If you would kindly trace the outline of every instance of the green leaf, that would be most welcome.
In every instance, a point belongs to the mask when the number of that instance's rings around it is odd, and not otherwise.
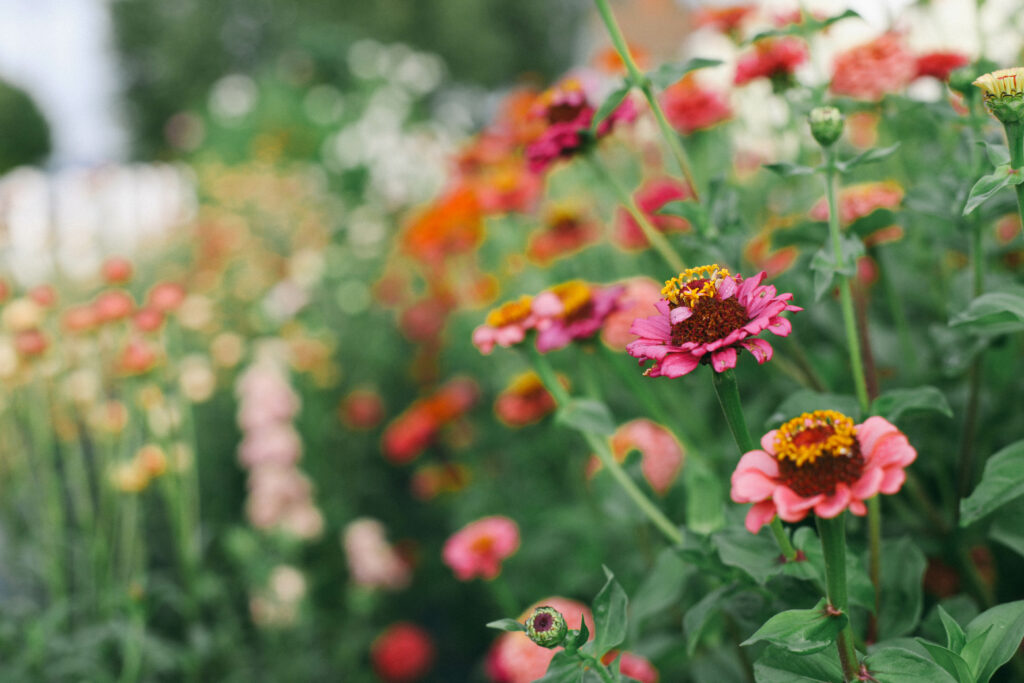
[[[945,631],[947,638],[947,648],[956,653],[960,653],[966,642],[966,636],[963,629],[953,616],[950,615],[941,605],[937,605],[936,609]]]
[[[1020,499],[1003,507],[991,526],[989,530],[989,538],[1006,546],[1020,555],[1024,557],[1024,499]]]
[[[947,648],[922,638],[917,638],[917,642],[924,647],[935,662],[954,677],[958,681],[974,682],[974,675],[966,661],[958,653]]]
[[[684,585],[688,575],[692,571],[688,565],[680,559],[674,549],[666,548],[657,557],[653,568],[635,592],[631,602],[630,617],[634,624],[638,623],[662,612],[676,605],[683,593]]]
[[[678,217],[687,220],[691,225],[699,234],[703,232],[707,224],[708,216],[706,208],[694,200],[673,200],[663,205],[657,212],[659,214]]]
[[[698,69],[716,66],[722,63],[719,59],[693,58],[684,62],[664,63],[654,70],[646,74],[651,83],[661,89],[667,88],[680,80],[687,74]]]
[[[847,614],[830,615],[825,612],[826,601],[823,597],[813,608],[802,610],[790,610],[777,614],[771,618],[749,638],[740,645],[745,646],[764,641],[796,653],[811,653],[819,651],[834,643],[838,635],[848,622]]]
[[[585,621],[585,617],[581,616],[581,624],[580,629],[570,631],[564,644],[565,650],[569,652],[574,652],[585,645],[589,639],[590,633]]]
[[[977,665],[972,664],[966,655],[968,647],[964,648],[965,657],[977,675],[977,680],[981,683],[987,683],[995,672],[1013,656],[1024,638],[1024,600],[999,605],[983,612],[967,625],[966,634],[969,643],[975,637],[985,633],[977,657]]]
[[[1015,292],[988,292],[972,300],[966,309],[951,319],[950,327],[966,327],[973,332],[984,334],[1006,334],[1024,330],[1024,296]]]
[[[1024,495],[1024,439],[1009,445],[987,459],[981,481],[968,498],[961,500],[960,507],[960,526],[965,527],[981,519],[1006,504]]]
[[[885,392],[872,402],[872,413],[883,417],[893,423],[906,413],[927,412],[936,412],[949,417],[953,417],[953,412],[943,393],[934,386],[923,386],[909,389],[896,389]]]
[[[1017,185],[1024,181],[1024,175],[1018,170],[1012,169],[1008,163],[997,167],[992,174],[984,176],[977,181],[971,190],[966,204],[963,210],[965,216],[972,212],[982,203],[1002,189],[1011,185]]]
[[[780,555],[777,545],[766,531],[755,535],[750,533],[743,527],[728,526],[712,535],[712,541],[722,562],[726,565],[742,569],[757,583],[762,585],[772,576],[776,575],[783,565],[779,561]]]
[[[607,580],[604,586],[594,599],[593,610],[596,631],[594,645],[594,654],[599,658],[625,640],[628,629],[627,615],[628,599],[620,584],[615,580],[614,575],[607,567],[603,567]]]
[[[708,534],[721,529],[724,524],[723,502],[727,497],[722,480],[702,462],[696,459],[691,459],[683,470],[683,488],[686,496],[685,500],[687,528],[701,534]]]
[[[814,173],[816,169],[812,167],[786,162],[779,162],[771,164],[764,164],[762,167],[781,177],[790,177],[804,175],[809,175]]]
[[[605,436],[611,435],[615,430],[615,425],[611,412],[605,403],[591,399],[571,399],[557,412],[556,421],[564,425],[580,431]]]
[[[812,257],[810,268],[815,272],[814,279],[815,301],[820,300],[829,289],[836,274],[852,277],[856,274],[856,268],[858,259],[865,254],[865,248],[860,239],[851,235],[841,236],[840,248],[842,253],[840,264],[836,264],[831,243],[823,247]]]
[[[498,630],[511,632],[520,631],[525,631],[526,627],[522,623],[510,618],[505,618],[487,623],[486,627]]]
[[[807,389],[802,389],[792,394],[777,407],[774,413],[766,419],[764,424],[766,429],[776,428],[785,422],[806,412],[811,412],[815,410],[835,410],[851,417],[856,421],[860,419],[860,413],[858,401],[854,396],[843,394],[820,393]]]
[[[927,563],[925,556],[910,538],[905,537],[895,541],[885,541],[881,555],[882,562],[881,571],[882,579],[880,609],[878,617],[878,630],[881,639],[894,638],[911,632],[917,625],[921,618],[923,597],[922,592],[923,578]]]
[[[725,599],[738,589],[738,583],[732,583],[716,589],[707,594],[697,603],[688,609],[684,615],[683,622],[683,629],[685,634],[687,653],[692,656],[699,644],[705,630],[712,618],[721,611]]]
[[[871,676],[879,683],[958,683],[955,679],[944,669],[936,663],[913,652],[900,648],[887,648],[870,655],[865,659],[865,664]]]
[[[972,676],[971,680],[976,680],[979,667],[981,660],[981,654],[987,637],[992,627],[989,627],[979,631],[967,639],[962,649],[960,654],[972,672]]]
[[[814,34],[843,19],[855,17],[860,18],[859,14],[851,8],[840,14],[821,20],[807,14],[804,22],[790,24],[782,28],[769,30],[758,33],[746,43],[751,44],[769,37],[794,36],[806,37]]]
[[[754,664],[755,680],[759,683],[842,683],[844,679],[837,653],[833,648],[816,653],[799,655],[782,648],[768,646]]]
[[[566,651],[556,652],[552,659],[544,676],[534,683],[579,683],[582,679],[584,671],[581,660]]]
[[[885,159],[894,154],[901,147],[899,142],[889,147],[870,149],[852,158],[845,161],[837,162],[836,167],[843,173],[859,166],[880,161]]]
[[[1004,145],[995,145],[983,140],[976,143],[985,146],[986,154],[991,164],[995,167],[999,167],[1010,163],[1010,156],[1008,148]]]
[[[591,134],[596,135],[598,128],[603,121],[614,112],[628,95],[631,88],[631,84],[625,84],[608,95],[594,114],[590,127]]]

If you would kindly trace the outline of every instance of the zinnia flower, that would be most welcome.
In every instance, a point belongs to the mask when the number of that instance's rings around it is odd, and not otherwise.
[[[648,312],[661,299],[661,285],[653,279],[640,276],[623,281],[624,292],[619,301],[619,308],[608,315],[605,320],[601,334],[601,338],[605,345],[616,350],[624,351],[629,343],[635,339],[635,335],[631,334],[629,330],[634,320]]]
[[[530,237],[526,253],[529,258],[540,265],[544,266],[557,259],[577,251],[588,245],[598,241],[601,235],[597,226],[576,207],[570,206],[560,206],[550,212],[543,227]]]
[[[653,490],[660,495],[664,495],[674,482],[684,463],[685,452],[682,446],[672,433],[664,427],[648,419],[640,418],[621,425],[609,439],[614,457],[620,463],[625,461],[629,453],[636,449],[641,455],[641,471]],[[595,456],[591,461],[587,471],[591,474],[599,470],[602,463]]]
[[[755,12],[756,6],[752,4],[741,4],[727,7],[701,7],[693,14],[693,20],[696,28],[709,27],[735,38],[743,20]]]
[[[476,328],[472,336],[472,343],[484,354],[489,354],[495,345],[506,347],[522,342],[525,338],[526,332],[535,326],[536,318],[532,307],[533,301],[532,297],[525,295],[516,300],[507,302],[489,312],[485,320],[485,324]]]
[[[835,60],[834,73],[830,88],[833,93],[863,100],[878,101],[886,94],[900,92],[918,75],[918,61],[905,45],[900,34],[887,33],[866,44],[860,45],[838,55]]]
[[[529,371],[514,378],[504,390],[497,396],[494,406],[495,413],[502,422],[511,427],[522,427],[536,422],[554,411],[556,407],[555,401],[535,372]],[[560,377],[563,384],[568,382]]]
[[[691,227],[688,221],[678,216],[666,215],[656,213],[671,201],[690,199],[693,195],[688,185],[669,178],[662,178],[647,182],[635,193],[634,197],[637,205],[654,227],[661,232],[687,231]],[[620,209],[617,215],[614,239],[617,244],[626,249],[639,249],[648,247],[649,243],[638,223],[626,210]]]
[[[381,679],[388,683],[411,683],[421,679],[431,670],[435,657],[435,647],[432,639],[426,631],[417,625],[406,622],[399,622],[390,626],[373,641],[370,654],[374,670]]]
[[[487,674],[494,683],[530,683],[543,677],[552,658],[562,648],[548,649],[537,645],[531,641],[525,632],[505,632],[497,638],[489,654],[487,664]],[[557,596],[552,596],[533,604],[522,613],[518,620],[523,623],[538,607],[548,606],[561,613],[570,629],[580,629],[581,620],[585,620],[589,627],[593,627],[594,621],[591,611],[583,604],[577,601]]]
[[[393,590],[405,588],[411,580],[411,571],[409,566],[388,542],[384,525],[378,520],[364,517],[356,519],[346,525],[342,535],[342,543],[351,577],[354,583],[363,587]]]
[[[754,534],[777,515],[786,522],[800,522],[813,510],[818,517],[833,518],[847,509],[860,517],[866,514],[865,501],[879,493],[895,494],[905,481],[905,468],[916,459],[916,451],[896,427],[881,417],[871,417],[859,425],[854,425],[853,420],[835,411],[814,411],[800,416],[767,433],[761,440],[762,449],[745,453],[732,476],[731,499],[738,503],[754,503],[746,518],[746,528]]]
[[[847,225],[880,209],[896,210],[904,198],[904,189],[894,181],[862,183],[846,187],[841,192],[838,200],[840,220],[843,225]],[[823,196],[812,208],[809,214],[812,219],[826,222],[829,218],[829,209],[827,201]]]
[[[520,538],[517,524],[511,519],[501,516],[492,516],[480,519],[467,525],[450,537],[445,543],[442,554],[444,562],[452,569],[459,580],[466,581],[478,576],[488,580],[496,578],[501,570],[501,562],[518,550]]]
[[[920,55],[917,59],[917,77],[932,77],[942,81],[948,81],[951,73],[955,70],[970,63],[970,57],[961,53],[948,51],[944,52],[940,51]]]
[[[774,286],[763,286],[764,271],[750,279],[730,275],[728,271],[715,264],[689,269],[667,282],[662,292],[663,298],[655,305],[659,315],[637,319],[630,330],[640,338],[627,345],[627,351],[643,363],[649,359],[655,362],[644,373],[649,376],[680,377],[694,370],[702,362],[710,362],[715,371],[722,372],[736,365],[738,347],[748,349],[760,364],[771,359],[773,351],[769,342],[755,336],[766,330],[778,336],[788,336],[792,329],[789,321],[780,315],[786,311],[802,311],[800,307],[787,303],[793,296],[789,293],[778,295]]]
[[[767,78],[772,80],[773,84],[789,84],[796,69],[807,60],[807,48],[804,42],[795,38],[782,38],[780,39],[765,39],[757,42],[752,51],[740,57],[738,62],[734,81],[735,85],[742,85],[759,78]]]
[[[725,97],[717,91],[701,87],[689,73],[687,76],[665,90],[661,98],[661,104],[669,121],[673,127],[686,135],[711,127],[729,118],[732,113]]]
[[[602,287],[588,284],[577,279],[554,286],[540,294],[533,300],[532,309],[537,318],[536,327],[537,331],[536,348],[543,353],[563,348],[574,340],[591,337],[599,331],[606,317],[616,309],[623,290],[621,286]]]

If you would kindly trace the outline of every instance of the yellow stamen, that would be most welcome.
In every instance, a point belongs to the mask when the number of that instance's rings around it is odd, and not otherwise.
[[[532,393],[543,387],[542,381],[536,373],[532,371],[528,371],[515,377],[510,383],[507,388],[508,392],[518,395],[527,395]]]
[[[775,439],[776,456],[779,460],[790,459],[798,466],[814,462],[818,457],[827,455],[835,458],[852,454],[856,432],[852,419],[836,411],[825,410],[806,413],[785,423],[778,429]]]
[[[591,301],[591,289],[586,283],[580,280],[573,280],[550,287],[549,291],[557,296],[563,305],[564,310],[561,317],[568,317],[579,311]]]
[[[1015,97],[1024,94],[1024,67],[1015,67],[995,71],[978,77],[972,84],[983,90],[986,98],[1007,97]]]
[[[682,304],[692,308],[700,298],[716,296],[719,285],[723,279],[729,276],[729,271],[716,264],[711,264],[687,269],[674,278],[667,280],[661,294],[674,304],[678,305]],[[688,286],[698,280],[706,280],[699,287]]]
[[[531,311],[532,301],[532,297],[528,295],[524,295],[517,300],[509,301],[494,309],[488,313],[485,322],[489,327],[498,328],[513,324],[526,319],[529,315]]]

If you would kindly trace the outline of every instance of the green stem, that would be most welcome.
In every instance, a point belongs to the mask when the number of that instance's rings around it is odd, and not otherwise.
[[[615,196],[617,201],[637,223],[650,245],[656,249],[668,265],[676,272],[682,272],[685,268],[685,262],[669,243],[664,234],[651,224],[644,213],[640,210],[631,194],[617,182],[615,178],[607,171],[594,154],[584,155],[594,172]]]
[[[837,517],[830,519],[815,517],[822,546],[826,578],[827,599],[830,607],[834,610],[848,615],[848,603],[845,554],[846,550],[845,531],[845,514],[841,513]],[[837,637],[837,645],[845,681],[856,680],[859,669],[852,628],[849,621]]]
[[[1019,172],[1024,170],[1024,123],[1003,123],[1006,134],[1009,148],[1011,169]],[[1014,186],[1018,207],[1019,216],[1024,227],[1024,184],[1019,184]]]
[[[679,545],[682,541],[682,533],[644,493],[633,481],[615,459],[606,439],[592,432],[579,430],[592,450],[619,485],[638,507],[672,544]],[[559,406],[565,406],[570,400],[569,394],[559,381],[547,358],[531,345],[529,349],[535,370],[548,391]]]
[[[493,598],[502,614],[514,618],[520,614],[521,610],[513,593],[502,575],[499,575],[487,582]]]
[[[613,45],[626,67],[630,82],[640,88],[656,118],[660,130],[682,174],[692,191],[695,201],[701,202],[699,192],[688,156],[678,135],[668,122],[660,103],[654,93],[651,82],[639,69],[630,52],[628,45],[614,16],[607,0],[595,0],[596,7],[607,29]]]
[[[597,657],[577,651],[576,655],[584,664],[596,672],[605,683],[614,683],[614,679],[605,666],[601,663]]]
[[[723,372],[713,372],[713,383],[719,402],[741,454],[758,449],[751,436],[744,417],[735,374],[732,369],[728,369]],[[776,515],[770,524],[771,531],[783,555],[787,561],[793,561],[797,559],[797,553],[782,526],[780,519]]]

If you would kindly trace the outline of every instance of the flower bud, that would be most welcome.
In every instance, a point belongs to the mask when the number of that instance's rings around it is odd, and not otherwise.
[[[826,106],[813,109],[809,115],[808,120],[813,137],[823,147],[829,147],[841,136],[844,126],[844,118],[841,112],[834,107]]]
[[[972,83],[983,91],[985,105],[995,117],[1004,124],[1008,124],[1024,122],[1024,67],[1014,67],[1014,68],[998,70],[979,77]]]
[[[546,606],[542,606],[535,609],[526,622],[527,634],[534,643],[549,649],[561,645],[568,632],[566,621],[562,614],[554,608]]]

